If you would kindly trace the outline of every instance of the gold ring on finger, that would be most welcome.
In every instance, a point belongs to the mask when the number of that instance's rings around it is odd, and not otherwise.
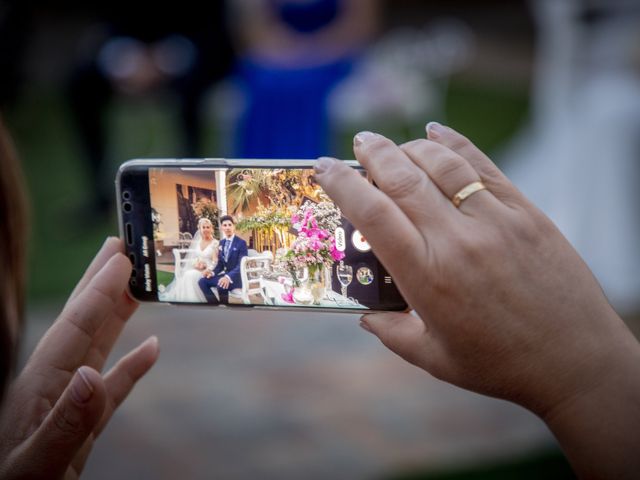
[[[467,185],[460,190],[453,196],[452,201],[455,207],[459,208],[462,202],[475,193],[486,189],[486,186],[480,181],[476,181]]]

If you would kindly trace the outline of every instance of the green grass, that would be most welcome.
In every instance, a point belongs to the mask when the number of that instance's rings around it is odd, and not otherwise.
[[[26,178],[31,210],[31,233],[28,266],[29,281],[27,294],[29,302],[56,301],[69,294],[107,235],[119,235],[115,213],[108,219],[94,219],[78,214],[86,208],[92,186],[88,181],[88,172],[80,154],[78,140],[73,133],[70,115],[63,97],[57,92],[32,90],[27,93],[18,106],[7,114],[7,124],[16,144]],[[131,104],[117,103],[110,109],[108,122],[110,126],[106,181],[110,189],[118,165],[128,159],[138,157],[168,157],[178,155],[178,138],[173,126],[170,109],[158,107],[159,102],[148,101]],[[208,136],[204,143],[209,146],[215,145]]]
[[[59,300],[68,295],[107,235],[117,235],[115,215],[109,221],[93,222],[78,216],[77,211],[87,200],[92,185],[88,184],[86,167],[81,159],[77,138],[73,135],[69,114],[63,98],[58,92],[32,89],[5,118],[16,142],[26,176],[31,202],[31,235],[28,267],[29,275],[28,300],[32,302]],[[453,81],[447,96],[444,118],[426,119],[443,121],[465,133],[482,148],[490,153],[517,129],[527,110],[527,92],[489,87]],[[164,157],[176,155],[178,139],[169,108],[158,108],[158,102],[146,101],[133,103],[120,102],[110,111],[109,172],[110,179],[121,161],[136,157]],[[399,143],[423,133],[423,125],[403,126],[388,124],[380,130]],[[352,158],[351,148],[352,130],[338,133],[340,156]],[[204,141],[209,155],[216,155],[217,135],[215,128],[208,124]]]
[[[116,234],[115,222],[99,225],[90,225],[78,221],[75,216],[78,208],[87,196],[87,187],[84,177],[85,173],[74,148],[69,127],[60,97],[52,95],[33,94],[24,99],[18,110],[9,115],[7,122],[15,140],[27,181],[31,211],[28,274],[29,284],[28,295],[30,300],[47,300],[60,298],[69,293],[107,234]]]
[[[529,105],[528,93],[523,86],[515,86],[475,84],[463,79],[454,79],[449,86],[444,104],[444,111],[440,113],[426,114],[419,124],[414,125],[398,124],[377,119],[374,124],[377,132],[382,133],[396,142],[400,143],[425,136],[424,126],[430,121],[438,121],[454,128],[464,134],[489,156],[518,130],[527,116]],[[373,129],[372,125],[363,124],[351,126],[350,131],[340,132],[336,155],[341,158],[353,158],[352,145],[352,136],[360,130]]]
[[[157,274],[157,280],[158,284],[168,285],[174,278],[174,274],[168,272],[162,271],[158,271]]]
[[[541,479],[548,480],[567,480],[576,478],[567,461],[558,450],[539,452],[500,462],[471,466],[464,468],[456,468],[434,471],[417,471],[384,477],[384,480],[537,480]]]
[[[504,86],[487,85],[483,86],[474,85],[464,82],[453,82],[451,86],[447,100],[445,122],[472,140],[478,147],[489,155],[498,148],[520,128],[528,112],[528,96],[526,91],[516,87],[508,88]]]

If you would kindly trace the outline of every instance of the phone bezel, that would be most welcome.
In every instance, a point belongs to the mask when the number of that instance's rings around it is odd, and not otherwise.
[[[366,313],[392,311],[407,311],[408,306],[394,285],[398,297],[402,302],[385,305],[375,305],[381,308],[355,309],[344,307],[288,306],[273,305],[221,304],[217,306],[201,303],[169,302],[161,301],[158,297],[155,258],[155,245],[153,239],[153,226],[150,215],[137,212],[148,212],[151,207],[149,188],[149,177],[148,173],[150,168],[178,168],[193,171],[215,168],[283,168],[292,169],[301,168],[308,169],[313,167],[315,160],[301,159],[286,160],[276,159],[241,159],[206,158],[202,159],[135,159],[127,161],[120,166],[115,178],[119,233],[124,242],[126,252],[133,264],[132,279],[128,285],[130,296],[139,301],[184,306],[235,308],[249,308],[271,310],[307,312],[356,313],[361,315]],[[135,232],[132,239],[128,239],[126,230],[129,217],[137,217],[137,225],[144,224],[144,232]],[[128,191],[131,174],[137,175],[136,184],[136,198],[124,199],[123,194]],[[123,206],[125,202],[141,204],[144,208],[140,209],[133,207],[132,213],[123,212]],[[344,160],[349,166],[364,170],[356,160]],[[376,258],[380,270],[387,272],[381,262]],[[143,244],[145,236],[147,244],[145,249]],[[145,264],[139,261],[146,258]]]

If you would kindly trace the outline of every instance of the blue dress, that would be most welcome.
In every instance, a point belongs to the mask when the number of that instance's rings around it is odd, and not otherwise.
[[[241,158],[311,158],[331,154],[330,135],[327,107],[327,98],[334,87],[350,73],[353,62],[353,58],[344,58],[328,63],[307,67],[282,67],[265,64],[255,59],[246,58],[240,61],[238,71],[246,102],[246,108],[239,121],[236,140],[236,155]],[[340,2],[336,0],[318,0],[313,2],[270,2],[281,20],[298,33],[312,33],[333,21],[340,14]]]

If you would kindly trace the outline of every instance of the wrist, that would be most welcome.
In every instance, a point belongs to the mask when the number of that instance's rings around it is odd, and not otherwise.
[[[640,352],[640,346],[633,335],[609,304],[605,303],[593,308],[591,312],[582,311],[579,320],[567,326],[561,317],[553,321],[558,327],[555,332],[548,332],[543,343],[537,340],[535,350],[524,351],[522,357],[518,359],[519,368],[517,370],[520,383],[513,378],[513,385],[521,385],[511,400],[528,409],[546,421],[554,416],[575,400],[598,391],[614,379],[612,374],[624,368],[628,368],[629,359],[637,356]]]
[[[607,354],[598,356],[599,368],[584,369],[581,380],[574,382],[575,387],[571,393],[557,399],[555,404],[539,414],[556,437],[579,477],[594,478],[633,478],[640,469],[640,437],[636,434],[640,425],[640,345],[627,329],[627,335],[619,335],[615,340],[601,339],[601,343],[607,350]]]

